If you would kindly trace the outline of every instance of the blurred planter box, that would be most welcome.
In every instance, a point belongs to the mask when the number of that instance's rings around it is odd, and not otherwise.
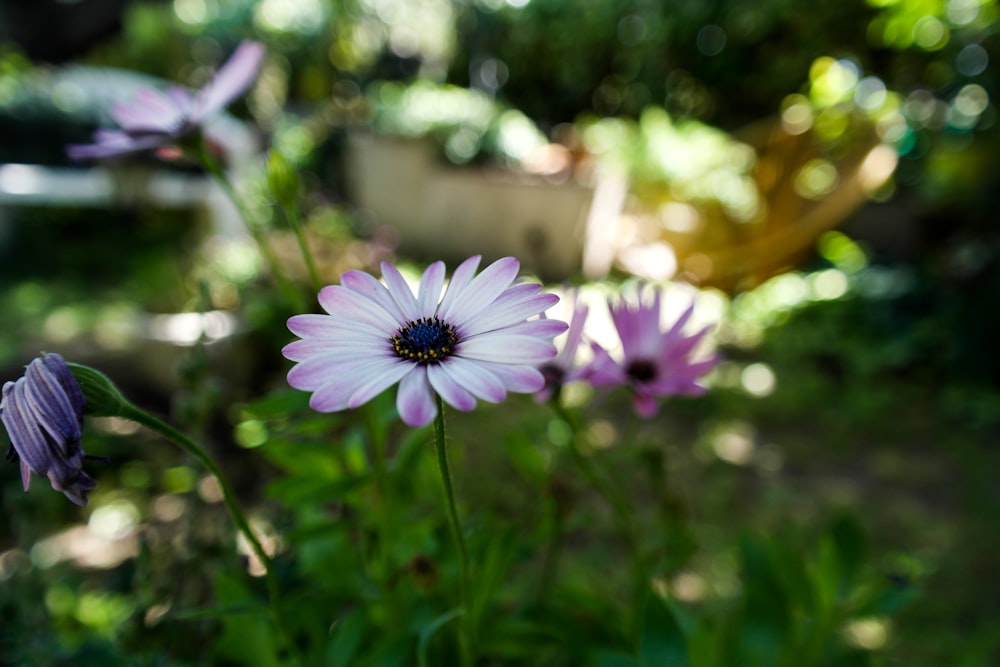
[[[458,167],[444,163],[430,141],[385,138],[361,132],[349,135],[346,162],[347,184],[355,204],[373,214],[379,222],[395,227],[400,235],[400,251],[408,255],[453,261],[481,253],[487,261],[509,255],[519,258],[524,268],[547,280],[562,280],[580,272],[588,214],[593,196],[593,189],[573,182],[554,183],[545,179],[488,167]]]

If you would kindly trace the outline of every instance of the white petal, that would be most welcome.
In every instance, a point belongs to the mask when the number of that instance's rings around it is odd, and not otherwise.
[[[367,402],[411,372],[416,370],[417,365],[398,358],[377,371],[372,373],[350,398],[348,402],[348,407],[355,408]]]
[[[199,92],[195,108],[191,115],[191,123],[200,123],[203,119],[226,106],[248,89],[258,75],[265,52],[264,44],[243,40],[224,65],[220,67],[211,81]]]
[[[507,335],[500,333],[490,333],[463,340],[456,349],[456,355],[468,359],[514,364],[527,364],[536,365],[546,362],[555,356],[556,348],[549,342],[531,336]]]
[[[355,341],[347,341],[337,338],[307,338],[291,342],[282,348],[282,355],[287,359],[297,362],[304,361],[312,357],[323,356],[335,360],[341,359],[351,360],[375,353],[376,357],[390,351],[389,342],[380,340],[374,345],[367,343],[360,345]]]
[[[471,283],[455,296],[453,301],[439,310],[441,317],[458,327],[467,322],[477,314],[491,306],[496,299],[509,287],[519,271],[519,261],[512,257],[506,257],[492,263],[473,279]]]
[[[332,285],[321,289],[318,296],[319,302],[326,312],[333,316],[365,322],[377,328],[393,333],[401,324],[390,312],[386,310],[376,301],[371,299],[364,295],[340,285]]]
[[[331,368],[323,383],[316,388],[310,400],[310,407],[321,412],[334,412],[357,406],[351,404],[353,397],[368,386],[372,377],[386,378],[394,367],[403,366],[398,359],[384,359],[368,363],[362,373],[355,367],[347,365]],[[385,383],[374,395],[376,395],[393,384],[394,379]]]
[[[341,285],[366,297],[377,303],[397,321],[404,324],[407,319],[384,285],[371,275],[361,271],[352,270],[344,273],[341,277]]]
[[[441,301],[437,311],[438,316],[448,311],[452,304],[470,282],[475,274],[481,259],[481,255],[474,255],[461,263],[455,270],[449,282],[447,290]]]
[[[521,393],[533,393],[541,390],[545,385],[545,378],[538,369],[532,366],[504,364],[485,362],[475,362],[478,367],[488,370],[495,375],[504,385],[507,391]]]
[[[505,327],[497,332],[506,335],[527,335],[550,340],[568,329],[568,325],[564,322],[560,320],[546,318],[519,322]]]
[[[420,309],[409,285],[394,265],[383,261],[381,265],[382,275],[388,287],[388,292],[398,306],[408,322],[417,320],[425,315]]]
[[[506,396],[506,390],[504,382],[484,364],[459,357],[452,357],[440,365],[441,369],[457,384],[478,398],[494,403],[502,401]]]
[[[475,407],[476,403],[475,397],[458,383],[443,367],[446,364],[427,365],[427,376],[431,386],[442,398],[445,402],[461,411],[470,411]]]
[[[330,315],[310,314],[303,314],[290,317],[287,324],[290,331],[301,338],[328,338],[363,341],[385,340],[391,337],[392,332],[383,330],[356,320],[349,320]]]
[[[398,357],[390,353],[377,356],[360,349],[353,356],[344,354],[343,350],[331,354],[312,357],[298,363],[287,374],[288,383],[294,388],[309,391],[316,390],[332,380],[342,380],[360,387],[362,382],[386,363],[400,361]]]
[[[507,290],[487,308],[465,322],[462,327],[463,333],[468,336],[497,329],[539,314],[548,309],[558,301],[558,296],[551,294],[536,294],[540,286],[526,284],[512,287]],[[523,289],[528,287],[535,288],[530,291]]]
[[[439,261],[429,265],[422,276],[418,293],[419,309],[422,316],[433,316],[436,312],[441,295],[445,273],[445,264]]]

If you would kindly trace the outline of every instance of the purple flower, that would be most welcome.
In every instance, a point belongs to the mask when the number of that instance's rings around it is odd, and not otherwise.
[[[94,135],[94,144],[67,146],[67,154],[73,159],[99,159],[176,146],[180,139],[198,130],[209,116],[225,107],[247,89],[257,76],[264,54],[264,46],[259,42],[243,41],[205,87],[193,94],[180,86],[172,86],[165,92],[154,89],[142,89],[131,102],[115,104],[111,109],[111,115],[120,126],[120,130],[98,130]]]
[[[716,354],[696,359],[693,353],[708,331],[708,327],[690,335],[682,331],[693,313],[693,303],[667,331],[661,329],[661,291],[652,286],[637,288],[634,300],[620,298],[609,303],[611,317],[622,343],[622,359],[614,359],[601,345],[592,344],[594,358],[585,371],[585,377],[593,386],[629,386],[634,394],[633,404],[636,412],[645,417],[654,416],[658,409],[658,397],[674,395],[698,395],[704,393],[705,388],[697,382],[721,360]]]
[[[547,401],[559,393],[565,384],[584,377],[585,368],[578,365],[578,351],[583,338],[584,327],[588,313],[588,307],[579,301],[577,294],[575,290],[571,292],[572,314],[566,334],[556,356],[539,368],[545,379],[545,385],[535,396],[541,402]]]
[[[301,338],[282,349],[285,357],[297,363],[287,374],[290,386],[312,392],[310,406],[319,411],[330,412],[358,407],[398,382],[397,409],[405,424],[417,427],[430,423],[437,414],[435,395],[462,412],[474,409],[477,400],[501,402],[509,392],[533,393],[544,387],[544,377],[537,367],[557,354],[551,339],[566,329],[566,323],[549,319],[527,320],[559,301],[555,295],[541,293],[538,284],[512,284],[519,270],[519,262],[511,257],[500,259],[475,276],[481,257],[473,256],[457,267],[442,297],[446,266],[441,262],[432,263],[422,275],[416,296],[394,265],[381,263],[384,285],[369,274],[358,271],[346,271],[339,285],[322,288],[318,300],[328,314],[294,315],[288,322],[289,329]]]
[[[84,454],[80,445],[85,399],[79,383],[70,371],[62,357],[57,354],[47,354],[34,360],[27,366],[25,375],[16,381],[4,383],[0,403],[0,417],[11,441],[7,454],[8,460],[20,460],[23,487],[27,492],[32,474],[48,477],[54,489],[63,493],[72,501],[81,506],[87,503],[86,494],[97,485],[82,469]]]

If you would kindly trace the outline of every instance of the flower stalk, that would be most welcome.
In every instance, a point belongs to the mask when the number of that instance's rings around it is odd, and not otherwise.
[[[460,575],[460,601],[462,612],[459,622],[459,640],[462,665],[468,667],[473,663],[472,648],[474,642],[471,636],[473,621],[470,617],[471,606],[469,592],[470,576],[468,552],[456,505],[447,445],[443,405],[442,399],[437,396],[437,414],[434,420],[435,446],[437,461],[442,481],[450,527],[459,557]]]
[[[246,227],[256,244],[279,288],[293,308],[299,309],[303,307],[303,299],[293,287],[281,266],[279,261],[266,235],[251,219],[245,205],[225,171],[216,159],[202,137],[198,143],[195,155],[201,165],[219,186],[237,209]]]
[[[66,364],[77,379],[87,400],[86,413],[96,416],[112,416],[131,420],[164,437],[192,456],[208,470],[216,480],[221,491],[224,503],[239,531],[244,537],[263,567],[272,620],[281,635],[287,639],[288,635],[279,604],[279,588],[272,560],[257,537],[232,489],[218,465],[205,448],[171,425],[129,402],[106,375],[89,367],[73,363]],[[288,641],[289,646],[294,653],[295,646]]]
[[[324,286],[307,241],[301,221],[300,204],[300,181],[293,165],[278,150],[271,150],[267,162],[267,182],[272,195],[294,234],[309,275],[314,291],[318,293]]]

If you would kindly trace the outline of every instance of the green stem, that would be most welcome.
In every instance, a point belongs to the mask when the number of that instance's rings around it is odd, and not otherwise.
[[[301,297],[293,287],[284,272],[273,249],[270,244],[266,235],[250,218],[244,204],[224,170],[202,141],[197,149],[197,156],[201,164],[223,191],[237,209],[247,229],[253,238],[272,275],[280,290],[293,308],[300,311],[304,306]]]
[[[437,400],[437,414],[434,421],[435,445],[439,469],[442,480],[451,531],[459,553],[460,575],[460,601],[463,612],[460,618],[459,639],[462,664],[468,667],[472,665],[472,643],[470,635],[472,624],[469,594],[469,561],[467,548],[457,510],[445,434],[444,405],[439,395]]]
[[[129,403],[121,407],[120,415],[144,426],[173,442],[200,462],[217,480],[226,506],[238,529],[245,538],[264,569],[272,619],[281,634],[289,638],[279,606],[279,588],[272,561],[254,532],[232,490],[215,461],[206,450],[174,427]],[[289,646],[294,651],[294,645],[289,642]]]
[[[298,207],[294,205],[288,206],[281,206],[287,220],[292,228],[297,240],[299,248],[304,260],[315,292],[318,293],[324,286],[308,244],[300,218]]]

